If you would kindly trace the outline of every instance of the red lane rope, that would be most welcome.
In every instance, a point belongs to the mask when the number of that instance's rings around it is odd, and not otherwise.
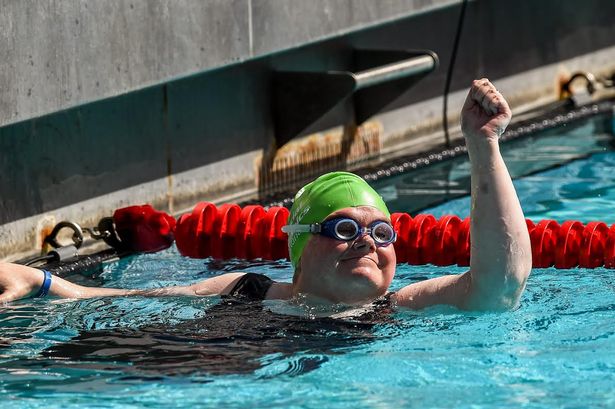
[[[170,216],[153,210],[149,205],[119,209],[114,216],[115,223],[121,225],[121,237],[124,242],[135,243],[134,247],[140,251],[157,251],[171,244],[173,227],[178,249],[182,255],[195,258],[213,257],[223,259],[234,258],[274,260],[288,258],[287,237],[280,229],[288,220],[289,212],[285,207],[272,207],[266,210],[262,206],[253,205],[242,208],[235,204],[225,204],[218,207],[211,203],[201,202],[196,205],[191,213],[184,214],[178,220],[176,225],[169,220]],[[578,221],[566,221],[561,224],[553,220],[541,220],[537,224],[526,218],[532,246],[533,266],[539,268],[554,266],[565,269],[578,266],[586,268],[606,267],[615,269],[615,224],[609,227],[603,222],[595,221],[584,224]],[[469,266],[470,260],[470,219],[449,215],[437,219],[430,214],[420,214],[413,217],[405,213],[393,213],[390,219],[399,237],[394,245],[398,263]]]

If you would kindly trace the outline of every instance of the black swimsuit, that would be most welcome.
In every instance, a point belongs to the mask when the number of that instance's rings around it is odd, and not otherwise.
[[[246,301],[262,301],[266,300],[266,296],[269,289],[275,282],[265,275],[254,273],[245,273],[239,280],[233,288],[225,298],[231,298]],[[370,312],[368,315],[373,316],[376,314],[390,313],[392,309],[391,297],[392,293],[388,293],[372,302]],[[365,318],[362,313],[361,318]]]
[[[251,373],[263,365],[262,357],[274,354],[291,356],[297,353],[316,355],[302,360],[300,367],[289,368],[289,374],[296,375],[316,369],[332,355],[341,353],[351,347],[369,343],[382,337],[374,329],[376,325],[390,324],[392,308],[388,295],[373,302],[366,311],[351,319],[311,318],[278,314],[264,308],[262,302],[274,281],[262,274],[248,273],[242,276],[227,296],[223,296],[220,303],[209,308],[202,317],[174,324],[154,323],[138,328],[120,328],[97,330],[83,330],[71,340],[53,345],[30,363],[45,365],[46,359],[51,359],[54,366],[65,365],[75,368],[119,369],[128,376],[162,376],[197,373],[224,374]]]
[[[228,295],[229,297],[238,298],[251,301],[262,301],[266,299],[266,295],[273,282],[270,278],[261,274],[251,273],[247,273],[242,276],[233,288]]]

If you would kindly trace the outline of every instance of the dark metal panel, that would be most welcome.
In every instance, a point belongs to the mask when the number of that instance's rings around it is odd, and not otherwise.
[[[146,181],[162,177],[166,174],[162,119],[161,88],[147,90],[99,102],[5,127],[0,129],[0,224],[98,196]]]

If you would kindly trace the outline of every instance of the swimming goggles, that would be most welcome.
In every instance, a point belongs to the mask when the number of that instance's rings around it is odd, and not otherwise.
[[[282,231],[286,233],[313,233],[323,235],[327,237],[343,241],[351,241],[364,234],[369,234],[378,246],[386,246],[395,242],[397,237],[393,226],[387,222],[378,220],[372,223],[367,227],[361,227],[355,219],[347,218],[332,218],[321,223],[307,224],[298,224],[286,225],[282,227]]]

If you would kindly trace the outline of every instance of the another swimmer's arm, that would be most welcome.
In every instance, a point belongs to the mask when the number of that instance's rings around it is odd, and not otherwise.
[[[438,304],[447,304],[466,309],[507,309],[516,306],[524,288],[531,269],[531,249],[529,236],[520,204],[507,169],[499,151],[498,140],[510,120],[511,114],[508,105],[502,96],[487,79],[474,82],[464,105],[462,113],[462,126],[471,161],[472,185],[471,233],[472,241],[470,270],[465,274],[441,277],[408,286],[394,295],[399,305],[415,308],[421,308]]]
[[[64,298],[87,298],[111,296],[205,296],[228,294],[244,273],[231,273],[211,278],[189,286],[178,286],[141,290],[120,289],[96,287],[88,287],[75,284],[56,276],[51,279],[48,295]],[[0,304],[36,295],[44,282],[44,273],[40,270],[31,267],[9,263],[0,263]]]
[[[131,290],[128,295],[155,296],[207,296],[226,295],[230,293],[245,273],[229,273],[215,277],[187,286],[180,286],[143,290]],[[266,299],[270,300],[279,299],[288,299],[292,297],[292,285],[288,283],[273,282],[266,293]]]
[[[22,265],[9,263],[0,263],[0,304],[36,295],[43,283],[44,279],[44,273],[40,270],[30,267]],[[65,298],[87,298],[101,296],[115,296],[126,295],[129,290],[105,288],[86,287],[75,284],[56,276],[53,276],[48,292],[49,295]]]
[[[215,277],[210,278],[188,286],[177,286],[143,290],[132,290],[129,295],[154,296],[205,296],[226,295],[231,291],[239,280],[245,273],[229,273]]]

